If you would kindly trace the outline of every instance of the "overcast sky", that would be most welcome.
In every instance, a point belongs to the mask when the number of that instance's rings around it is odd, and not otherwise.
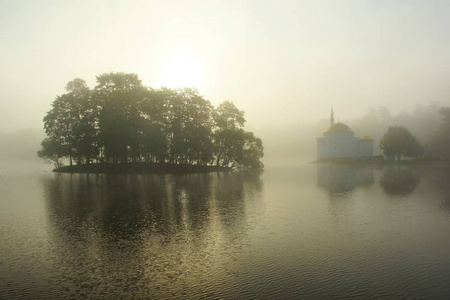
[[[433,100],[450,106],[450,1],[316,1],[117,1],[38,1],[0,0],[0,131],[7,132],[26,127],[41,128],[43,118],[57,95],[64,93],[64,84],[77,77],[85,79],[91,88],[95,86],[95,76],[107,72],[129,72],[138,74],[145,86],[194,86],[215,105],[229,99],[246,112],[248,125],[293,123],[304,121],[311,122],[328,117],[331,104],[341,121],[359,117],[371,107],[385,105],[394,113],[404,110],[411,111],[417,103],[426,105]]]

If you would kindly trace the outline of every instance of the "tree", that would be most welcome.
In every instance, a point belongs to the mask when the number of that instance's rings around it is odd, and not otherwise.
[[[235,105],[229,101],[225,101],[215,110],[213,115],[215,124],[214,139],[214,145],[216,156],[216,164],[225,167],[230,166],[234,168],[247,168],[260,169],[264,167],[260,160],[263,156],[263,149],[262,141],[251,132],[246,132],[243,128],[246,121],[244,116],[244,112],[237,109]]]
[[[217,126],[219,130],[227,129],[242,128],[246,121],[244,115],[245,115],[244,111],[239,110],[234,104],[233,102],[229,101],[225,101],[219,105],[217,109],[214,112],[214,119]]]
[[[89,164],[93,158],[97,157],[98,151],[98,127],[97,125],[98,111],[93,103],[91,91],[87,86],[84,80],[77,78],[67,83],[66,88],[68,94],[72,99],[71,104],[74,116],[73,117],[72,132],[74,153],[78,164],[85,163]]]
[[[76,111],[73,104],[74,100],[69,94],[64,94],[63,96],[58,96],[52,104],[52,108],[44,118],[44,128],[49,140],[47,144],[58,145],[58,155],[65,156],[69,158],[70,165],[72,165],[72,159],[75,153],[73,132],[75,128],[76,120]]]
[[[122,162],[128,162],[129,157],[132,161],[136,161],[140,154],[139,148],[142,135],[142,120],[139,108],[139,104],[145,96],[145,90],[136,74],[120,73],[107,73],[97,76],[97,85],[94,91],[94,96],[96,105],[99,112],[98,120],[99,132],[99,143],[102,148],[102,152],[106,161],[111,161],[115,163]]]
[[[91,92],[84,80],[77,78],[68,83],[66,86],[67,93],[57,97],[52,104],[52,108],[44,118],[44,128],[49,140],[41,145],[48,148],[49,143],[58,145],[58,155],[68,157],[71,166],[74,158],[79,165],[84,162],[90,163],[93,158],[97,156],[98,149],[97,142],[98,129],[96,125],[97,111],[92,102]],[[43,154],[48,151],[43,147]]]
[[[105,96],[107,96],[113,92],[125,92],[137,89],[141,89],[143,87],[141,81],[136,74],[131,73],[115,72],[117,73],[112,72],[108,73],[104,73],[96,77],[97,79],[97,85],[95,88],[96,92]]]
[[[47,136],[38,155],[43,158],[59,163],[61,158],[67,157],[71,164],[88,164],[93,161],[111,163],[146,162],[198,165],[216,164],[222,166],[253,168],[262,168],[260,159],[263,155],[262,141],[243,129],[245,121],[244,112],[238,109],[232,102],[226,101],[216,109],[194,88],[174,89],[163,88],[155,90],[143,86],[137,75],[124,73],[106,73],[97,77],[97,85],[92,91],[88,88],[84,80],[77,78],[69,82],[66,86],[67,93],[57,97],[52,104],[52,108],[44,118],[44,126]]]
[[[423,156],[425,152],[425,149],[415,136],[412,136],[412,138],[410,141],[406,154],[407,156],[412,157],[419,158]]]
[[[164,163],[167,155],[168,125],[168,115],[169,109],[168,100],[166,96],[165,89],[158,90],[152,89],[148,89],[145,93],[144,97],[140,104],[141,117],[143,118],[142,131],[142,154],[145,158],[146,161]]]
[[[401,160],[401,155],[412,156],[421,156],[421,153],[423,153],[423,149],[420,143],[406,128],[399,126],[390,126],[387,131],[382,138],[380,142],[380,147],[383,151],[385,156],[390,157],[395,156],[397,160]]]
[[[223,167],[228,167],[231,163],[231,167],[237,167],[242,165],[243,157],[243,149],[245,144],[246,132],[241,128],[230,128],[228,129],[220,130],[216,132],[215,137],[217,145],[216,148],[218,151],[216,159],[216,165],[219,165]]]
[[[209,101],[205,100],[198,92],[197,90],[191,89],[184,89],[183,92],[186,99],[186,104],[185,135],[185,153],[186,157],[185,161],[188,163],[196,162],[198,164],[206,164],[211,161],[213,152],[212,151],[212,126],[213,128],[212,114],[213,108]]]
[[[450,159],[450,108],[446,107],[442,107],[439,112],[443,118],[442,123],[440,127],[430,138],[428,145],[428,155],[433,158],[444,159]]]
[[[142,119],[136,104],[139,98],[139,94],[135,91],[130,91],[126,92],[112,92],[102,103],[99,115],[99,123],[100,137],[106,161],[111,161],[115,163],[124,162],[128,162],[128,157],[134,162],[139,155],[139,147],[142,130]]]
[[[56,169],[57,168],[63,166],[63,163],[61,162],[61,158],[65,156],[65,152],[61,148],[59,143],[49,138],[45,138],[41,143],[42,149],[37,152],[37,156],[44,159],[45,161],[49,163],[53,162]]]
[[[228,166],[229,163],[233,163],[237,158],[236,148],[237,149],[244,146],[244,132],[242,129],[246,121],[244,116],[244,112],[237,109],[233,103],[229,101],[226,101],[220,104],[213,114],[213,118],[215,127],[214,136],[214,145],[216,156],[216,165]]]
[[[246,134],[244,147],[243,148],[243,153],[242,166],[246,168],[258,169],[262,169],[265,165],[260,161],[264,154],[264,148],[262,142],[262,140],[254,136],[253,132],[247,132]]]

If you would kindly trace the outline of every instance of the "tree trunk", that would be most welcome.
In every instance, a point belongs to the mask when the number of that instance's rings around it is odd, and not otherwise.
[[[219,166],[220,164],[221,152],[220,149],[217,157],[216,166]]]

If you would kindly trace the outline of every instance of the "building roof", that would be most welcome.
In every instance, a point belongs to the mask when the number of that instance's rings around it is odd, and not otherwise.
[[[373,141],[373,139],[369,136],[365,135],[367,136],[362,136],[358,139],[360,140],[367,141]]]
[[[328,132],[352,132],[352,131],[349,126],[343,123],[337,122],[339,123],[335,123],[330,126],[329,127],[327,131]]]

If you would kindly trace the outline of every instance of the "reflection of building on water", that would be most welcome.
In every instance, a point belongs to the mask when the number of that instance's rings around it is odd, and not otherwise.
[[[317,160],[340,158],[365,158],[373,156],[373,139],[367,136],[359,137],[355,137],[353,131],[345,124],[339,122],[334,124],[333,110],[331,110],[330,125],[327,131],[323,135],[325,136],[317,138]]]
[[[351,166],[341,165],[318,165],[318,186],[327,189],[331,193],[335,193],[348,192],[354,190],[358,186],[369,186],[373,185],[374,181],[373,170],[370,168],[364,168]]]

